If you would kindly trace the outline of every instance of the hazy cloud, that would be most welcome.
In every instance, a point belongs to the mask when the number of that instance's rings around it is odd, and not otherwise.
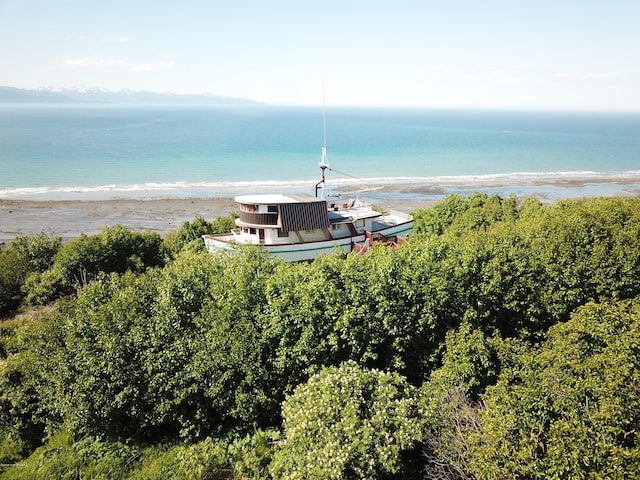
[[[171,69],[175,67],[175,62],[159,62],[157,63],[149,63],[133,64],[129,64],[129,70],[136,72],[150,72],[154,71],[167,70]]]
[[[136,40],[136,38],[132,36],[114,35],[104,35],[100,37],[94,37],[82,34],[71,34],[66,36],[66,38],[73,41],[82,42],[97,42],[95,41],[106,43],[125,43],[132,42]]]
[[[78,34],[76,35],[67,35],[66,38],[70,40],[81,42],[84,42],[90,40],[90,37],[89,37],[85,35]]]
[[[61,66],[64,68],[70,68],[103,67],[126,66],[128,63],[121,60],[110,58],[78,58],[76,59],[67,59],[62,62]]]
[[[112,35],[108,36],[102,37],[103,42],[114,43],[126,43],[131,42],[136,40],[136,38],[135,37],[127,36],[119,36]]]
[[[437,73],[448,72],[452,70],[453,69],[449,66],[443,65],[425,65],[421,67],[420,68],[420,72],[425,73]]]
[[[58,67],[68,69],[93,68],[117,68],[133,72],[150,72],[171,69],[175,67],[175,63],[166,61],[154,63],[133,63],[118,59],[112,58],[77,58],[75,59],[65,59]]]
[[[595,81],[612,82],[623,81],[628,80],[628,77],[623,75],[616,75],[605,73],[601,73],[569,72],[556,72],[553,76],[558,79],[562,79],[574,81],[576,80],[589,81]]]

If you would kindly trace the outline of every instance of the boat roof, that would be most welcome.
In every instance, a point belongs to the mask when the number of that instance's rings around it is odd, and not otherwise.
[[[307,203],[325,201],[323,200],[308,194],[291,194],[287,195],[281,194],[253,194],[251,195],[246,195],[236,196],[234,199],[237,203],[261,205],[269,204],[271,205],[275,204],[296,203]]]
[[[355,220],[375,218],[382,216],[381,213],[367,207],[352,207],[339,212],[331,211],[328,212],[330,221],[332,224],[339,223],[347,223]]]

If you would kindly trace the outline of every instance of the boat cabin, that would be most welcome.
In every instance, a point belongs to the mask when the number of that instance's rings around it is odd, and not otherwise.
[[[243,195],[235,198],[239,208],[239,217],[236,221],[237,229],[233,231],[235,240],[240,243],[249,243],[259,245],[270,245],[298,243],[346,238],[364,232],[374,219],[381,215],[369,208],[359,209],[353,201],[344,204],[328,203],[324,200],[306,194],[278,195]]]

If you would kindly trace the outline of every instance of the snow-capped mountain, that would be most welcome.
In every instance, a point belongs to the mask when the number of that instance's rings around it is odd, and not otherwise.
[[[205,105],[250,105],[259,103],[251,100],[227,97],[208,94],[182,94],[127,90],[113,91],[98,87],[89,87],[79,86],[70,88],[48,87],[42,87],[35,89],[22,89],[11,87],[0,87],[0,103],[72,103],[77,104],[82,103],[117,104],[121,103],[132,104]]]

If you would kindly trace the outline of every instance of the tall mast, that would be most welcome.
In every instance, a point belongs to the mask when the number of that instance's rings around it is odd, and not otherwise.
[[[323,142],[321,162],[319,164],[321,171],[321,180],[316,184],[315,193],[316,197],[323,199],[325,198],[325,171],[329,166],[326,151],[326,104],[325,97],[324,78],[322,83],[323,101]],[[317,195],[320,189],[320,197]]]

